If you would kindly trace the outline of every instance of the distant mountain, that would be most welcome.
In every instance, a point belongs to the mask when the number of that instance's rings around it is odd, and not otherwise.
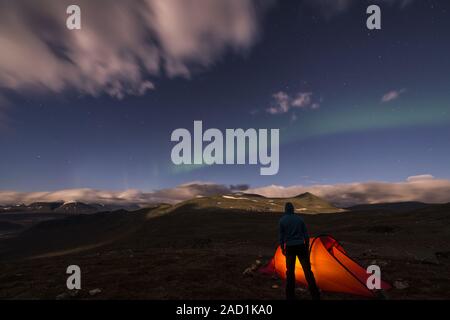
[[[206,197],[199,197],[185,201],[173,207],[174,210],[187,206],[196,209],[209,209],[213,208],[224,209],[228,209],[257,212],[283,212],[285,204],[289,202],[293,203],[297,213],[311,214],[343,212],[345,210],[338,208],[321,198],[310,193],[306,193],[290,198],[268,198],[260,195],[240,193],[232,193],[234,194],[221,195]]]
[[[306,192],[290,199],[290,202],[292,202],[296,208],[299,207],[303,208],[307,210],[317,210],[322,212],[325,211],[334,211],[338,208],[333,205],[327,201],[311,193],[307,192]]]
[[[39,202],[33,203],[29,205],[21,204],[10,206],[1,206],[0,209],[0,213],[47,213],[51,212],[62,205],[64,205],[63,204],[62,200],[61,202]]]
[[[7,206],[0,206],[0,213],[9,213],[22,212],[27,211],[27,206],[23,204],[19,204],[17,205],[11,206],[5,205]]]
[[[356,205],[345,209],[352,211],[384,211],[401,212],[405,212],[424,209],[433,205],[420,202],[397,202],[393,203],[388,203],[370,204]]]
[[[130,211],[139,209],[140,207],[134,204],[114,205],[93,204],[73,201],[69,202],[57,201],[59,202],[36,202],[28,205],[22,204],[11,206],[0,206],[0,214],[3,213],[53,213],[76,214],[88,214],[102,212],[121,210],[125,209]]]
[[[56,209],[62,205],[63,205],[64,202],[60,201],[62,202],[39,202],[33,203],[27,206],[29,211],[42,212],[50,212]]]
[[[224,209],[259,212],[283,212],[285,204],[289,202],[293,203],[297,213],[313,214],[322,213],[332,213],[346,211],[334,206],[325,200],[310,193],[306,193],[290,198],[268,198],[261,195],[253,194],[248,194],[240,192],[228,194],[205,197],[200,196],[180,203],[174,206],[163,206],[164,209],[154,211],[160,213],[168,212],[186,206],[201,209],[203,208]],[[122,210],[134,211],[141,208],[134,204],[112,205],[106,205],[73,201],[71,202],[38,202],[27,205],[22,204],[14,206],[4,207],[0,207],[0,213],[50,213],[73,214],[89,214],[101,212],[108,212]]]
[[[92,205],[80,202],[68,202],[55,209],[54,212],[60,213],[71,214],[90,214],[95,213],[101,211],[107,211],[102,207],[97,206],[99,205]]]

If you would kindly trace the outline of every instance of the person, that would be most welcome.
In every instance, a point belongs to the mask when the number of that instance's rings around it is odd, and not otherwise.
[[[286,257],[286,266],[287,270],[286,275],[286,298],[289,300],[295,300],[295,268],[296,258],[298,257],[303,269],[306,280],[308,284],[309,290],[313,300],[320,300],[320,293],[315,281],[314,275],[311,269],[309,254],[309,237],[306,226],[303,220],[300,216],[295,214],[295,210],[292,203],[286,203],[285,208],[285,213],[279,221],[279,240],[283,255]]]

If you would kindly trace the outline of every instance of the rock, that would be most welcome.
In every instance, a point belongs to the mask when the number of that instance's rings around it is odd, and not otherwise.
[[[100,294],[102,291],[101,289],[97,288],[96,289],[90,290],[89,293],[92,297],[93,296]]]
[[[62,293],[56,296],[56,300],[66,300],[71,298],[71,295],[69,293],[65,292],[63,293]]]
[[[252,275],[258,268],[261,263],[261,261],[257,260],[256,262],[246,269],[244,270],[243,275]]]
[[[400,280],[396,280],[393,282],[393,286],[397,289],[401,290],[405,289],[409,287],[409,285],[407,281]]]
[[[244,276],[250,276],[252,275],[254,270],[250,267],[251,268],[246,268],[243,273]]]
[[[70,293],[69,293],[72,298],[74,298],[78,296],[80,292],[80,290],[71,290]]]

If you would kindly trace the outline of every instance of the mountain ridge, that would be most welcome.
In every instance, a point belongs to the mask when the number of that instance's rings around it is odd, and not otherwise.
[[[347,211],[333,205],[325,200],[310,193],[304,193],[293,197],[285,198],[271,198],[255,194],[248,194],[241,192],[239,193],[234,193],[203,197],[198,197],[184,201],[174,206],[174,209],[177,209],[188,206],[195,209],[204,209],[208,208],[227,209],[256,212],[275,212],[280,213],[284,212],[284,207],[287,202],[291,202],[294,206],[297,213],[309,214],[336,213]]]

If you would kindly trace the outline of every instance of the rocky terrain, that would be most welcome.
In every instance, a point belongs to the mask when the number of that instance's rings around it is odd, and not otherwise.
[[[259,274],[257,269],[269,261],[277,246],[277,230],[281,207],[288,199],[270,199],[253,195],[235,194],[233,195],[194,199],[174,206],[164,205],[132,212],[122,211],[84,215],[77,214],[53,216],[32,224],[0,241],[0,299],[284,299],[284,290],[282,280]],[[356,208],[345,210],[338,209],[332,214],[331,205],[312,195],[307,194],[288,200],[295,202],[299,214],[303,214],[311,235],[329,234],[339,240],[350,256],[362,265],[377,264],[382,268],[382,277],[395,287],[385,294],[388,299],[449,299],[450,293],[450,205],[430,205],[398,211],[381,208]],[[82,290],[70,293],[66,288],[66,268],[74,263],[82,269]],[[358,297],[341,294],[324,293],[324,299],[354,299]],[[6,228],[15,229],[10,223],[15,224],[10,215],[2,215],[0,219]],[[309,300],[309,295],[302,287],[297,292],[300,298]],[[320,207],[328,214],[320,214]]]

